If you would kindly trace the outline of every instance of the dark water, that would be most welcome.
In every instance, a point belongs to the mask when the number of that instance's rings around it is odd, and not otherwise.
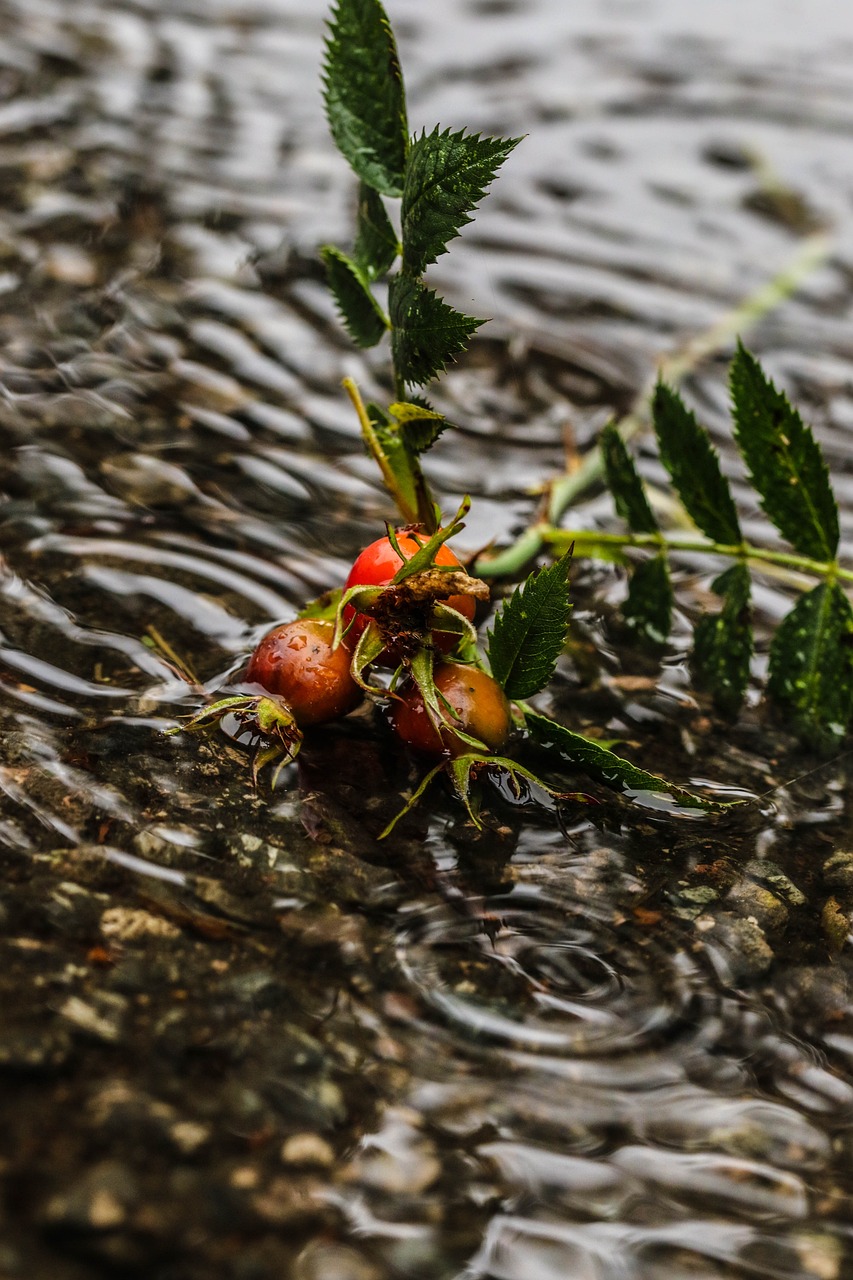
[[[606,806],[602,816],[514,807],[495,795],[481,836],[440,791],[387,843],[374,839],[416,776],[364,719],[315,740],[273,791],[251,787],[245,755],[222,738],[165,737],[162,731],[202,702],[150,640],[154,630],[213,693],[271,623],[332,584],[389,513],[338,382],[347,372],[381,395],[385,358],[355,355],[340,333],[315,260],[318,242],[349,237],[352,186],[326,135],[316,84],[324,6],[304,0],[121,0],[0,2],[0,330],[0,841],[3,847],[0,1057],[0,1276],[336,1280],[604,1280],[853,1276],[853,1002],[848,938],[853,900],[848,761],[816,766],[753,700],[737,728],[717,724],[694,694],[684,663],[689,611],[708,581],[684,574],[677,634],[661,665],[623,645],[609,615],[624,586],[610,569],[583,570],[577,584],[576,637],[549,698],[568,723],[622,736],[637,759],[676,776],[771,794],[723,823],[655,823],[648,814]],[[470,548],[517,533],[533,511],[529,488],[563,467],[566,436],[584,447],[613,410],[625,410],[656,367],[792,261],[804,235],[824,226],[830,245],[822,265],[749,339],[807,413],[825,446],[850,529],[853,404],[853,26],[837,4],[752,0],[714,4],[393,0],[414,122],[527,134],[482,213],[432,278],[461,306],[498,317],[447,381],[443,401],[464,428],[438,448],[430,471],[447,507],[471,492]],[[702,364],[687,387],[725,449],[725,353]],[[783,588],[767,581],[758,594],[765,626],[788,607]],[[576,520],[608,519],[606,499],[591,500]],[[763,528],[742,485],[747,528]]]

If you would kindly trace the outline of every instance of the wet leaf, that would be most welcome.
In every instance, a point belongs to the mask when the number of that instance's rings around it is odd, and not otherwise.
[[[389,291],[389,306],[392,329],[392,348],[394,365],[400,377],[410,384],[423,385],[445,369],[448,363],[466,348],[471,334],[485,322],[457,312],[420,281],[404,275],[392,278]]]
[[[381,197],[371,186],[363,182],[360,186],[354,254],[356,263],[368,281],[374,281],[388,271],[400,251],[398,239]]]
[[[757,360],[740,343],[729,372],[736,438],[767,517],[799,553],[823,561],[832,561],[837,551],[839,536],[838,512],[825,461],[812,432],[786,398],[765,375]]]
[[[725,600],[719,614],[703,616],[698,622],[695,631],[692,661],[697,680],[712,693],[715,706],[725,715],[734,716],[741,707],[749,681],[753,642],[750,603],[750,577],[747,565],[740,563],[732,566],[712,583],[712,589]]]
[[[359,347],[368,348],[377,344],[387,331],[388,326],[386,318],[358,265],[333,246],[324,246],[321,253],[327,272],[327,281],[334,298],[343,323],[352,339]]]
[[[628,594],[622,608],[625,621],[644,643],[659,646],[666,642],[671,628],[673,597],[667,558],[662,553],[638,564],[631,575]]]
[[[540,568],[519,587],[496,615],[493,628],[488,635],[488,655],[492,673],[510,700],[531,697],[546,685],[551,678],[566,642],[571,606],[569,599],[569,575],[571,556],[571,550],[551,566]]]
[[[646,807],[672,813],[718,811],[726,806],[700,797],[658,776],[641,769],[594,741],[574,732],[538,713],[527,712],[526,723],[533,737],[540,746],[557,752],[561,758],[631,800],[641,803]]]
[[[607,425],[601,433],[600,443],[608,486],[613,497],[617,512],[634,533],[658,533],[658,524],[649,504],[643,483],[622,438],[613,423]]]
[[[724,545],[738,544],[742,538],[737,512],[728,482],[721,472],[718,454],[708,434],[674,389],[659,381],[655,389],[652,405],[653,420],[661,457],[685,508],[699,529],[709,538]]]
[[[363,181],[385,195],[398,196],[402,194],[408,143],[408,131],[403,80],[394,36],[385,10],[378,0],[340,0],[333,8],[328,28],[323,76],[325,106],[330,129],[336,144],[355,172]]]
[[[521,139],[498,139],[440,129],[438,125],[430,134],[424,132],[412,141],[408,156],[401,208],[404,271],[416,277],[445,250],[448,242],[458,234],[462,227],[473,220],[470,215],[476,208],[503,162]]]
[[[768,695],[790,715],[793,725],[808,743],[821,749],[832,749],[845,736],[853,709],[853,608],[837,582],[824,582],[803,596],[779,625],[771,646],[768,685]]]

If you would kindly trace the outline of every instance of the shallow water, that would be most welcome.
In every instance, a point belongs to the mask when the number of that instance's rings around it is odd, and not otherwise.
[[[0,700],[1,984],[0,1273],[5,1276],[373,1280],[630,1280],[655,1277],[843,1277],[853,1274],[850,1156],[853,1085],[849,761],[817,766],[753,700],[736,729],[717,723],[692,688],[684,662],[690,609],[709,582],[684,569],[676,634],[661,664],[625,646],[612,615],[624,585],[615,570],[583,569],[577,582],[576,633],[547,704],[570,724],[622,737],[636,758],[681,780],[743,789],[760,799],[722,821],[672,822],[627,806],[553,812],[493,796],[481,835],[440,790],[384,844],[375,839],[416,777],[363,718],[315,739],[274,789],[251,787],[246,754],[220,737],[163,736],[202,699],[150,639],[158,634],[214,693],[269,626],[342,577],[389,513],[339,383],[347,372],[380,395],[385,357],[356,355],[338,329],[315,256],[318,242],[348,239],[353,189],[325,131],[317,85],[323,6],[301,0],[52,3],[0,0],[0,332]],[[478,218],[430,277],[460,306],[496,317],[441,392],[463,429],[441,442],[429,467],[447,508],[470,491],[469,549],[520,531],[534,510],[530,490],[634,399],[662,356],[677,352],[793,259],[805,235],[826,227],[830,251],[794,296],[748,334],[753,347],[806,412],[826,449],[850,531],[853,298],[853,28],[830,3],[597,3],[393,1],[414,122],[526,134]],[[726,435],[725,352],[702,363],[686,384],[738,477]],[[758,594],[765,627],[789,606],[782,588],[768,580]],[[764,530],[746,486],[738,484],[748,531]],[[611,519],[599,497],[574,514],[579,522]]]

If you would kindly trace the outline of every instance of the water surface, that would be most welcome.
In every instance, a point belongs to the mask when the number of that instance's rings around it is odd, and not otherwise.
[[[737,727],[719,724],[692,687],[685,661],[690,619],[710,580],[684,565],[674,642],[659,662],[626,645],[613,614],[625,585],[615,569],[580,569],[573,643],[545,705],[571,725],[621,737],[635,758],[684,782],[741,788],[760,799],[721,822],[678,823],[626,805],[554,812],[492,798],[482,835],[439,788],[389,842],[375,838],[417,778],[364,717],[316,738],[274,789],[252,787],[245,753],[222,738],[163,735],[231,677],[263,631],[333,584],[390,513],[339,385],[345,373],[384,395],[386,353],[355,354],[340,331],[316,261],[318,243],[349,240],[354,191],[326,134],[317,85],[323,7],[305,0],[210,2],[0,0],[0,332],[0,842],[3,846],[0,1273],[13,1277],[301,1280],[603,1280],[850,1276],[853,1032],[848,941],[853,884],[847,759],[817,766],[753,698]],[[793,260],[804,236],[825,227],[831,244],[823,265],[748,337],[812,422],[829,456],[845,529],[851,528],[853,32],[830,3],[645,3],[392,0],[415,124],[526,134],[481,214],[431,276],[458,306],[496,317],[444,384],[442,403],[462,424],[429,464],[447,509],[471,492],[470,550],[520,531],[535,509],[531,491],[631,402],[655,369]],[[751,534],[766,531],[728,441],[724,351],[701,364],[685,388],[720,443]],[[775,581],[758,590],[763,640],[791,600]],[[155,633],[195,672],[200,692],[150,640]],[[613,519],[604,496],[572,515],[583,523]]]

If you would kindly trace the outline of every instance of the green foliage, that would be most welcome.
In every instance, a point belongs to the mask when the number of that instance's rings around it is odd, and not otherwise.
[[[722,474],[717,453],[712,444],[707,430],[699,424],[694,414],[687,409],[678,393],[659,380],[655,389],[652,405],[653,422],[658,441],[660,455],[687,512],[698,527],[706,536],[719,543],[734,545],[741,541],[739,520],[728,482]]]
[[[618,513],[633,532],[653,534],[658,532],[658,523],[651,509],[644,486],[633,461],[615,425],[611,423],[606,426],[601,434],[600,443],[607,481]]]
[[[367,185],[386,195],[400,196],[403,190],[408,137],[404,87],[395,41],[388,18],[379,0],[341,0],[333,9],[328,29],[323,79],[326,114],[333,138],[354,171]]]
[[[632,764],[599,743],[573,732],[544,715],[528,712],[525,717],[527,726],[536,742],[542,747],[555,751],[562,758],[594,779],[619,792],[626,798],[648,807],[671,813],[718,811],[724,806],[689,793],[671,783]]]
[[[531,697],[546,685],[553,675],[556,663],[566,643],[571,605],[569,599],[569,573],[572,556],[569,552],[551,566],[542,568],[530,576],[514,593],[495,617],[493,630],[488,633],[488,655],[493,676],[503,688],[508,698],[515,700]]]
[[[407,163],[402,202],[403,266],[406,273],[417,277],[445,251],[448,242],[458,234],[463,226],[472,221],[471,216],[502,163],[520,140],[484,138],[462,132],[440,131],[437,125],[431,133],[424,132],[412,141]]]
[[[706,545],[660,533],[640,478],[615,427],[606,427],[601,444],[605,471],[618,511],[634,532],[620,543],[654,550],[655,556],[640,563],[633,574],[624,611],[639,636],[657,643],[666,638],[670,626],[671,592],[665,559],[675,549],[737,555],[737,560],[712,583],[724,603],[719,613],[701,617],[696,624],[692,662],[698,681],[709,689],[718,708],[726,715],[737,714],[748,686],[753,642],[750,602],[750,563],[776,564],[809,572],[824,580],[797,603],[779,626],[771,647],[767,694],[783,709],[804,741],[824,748],[838,743],[847,731],[853,708],[853,611],[836,575],[850,576],[834,563],[839,539],[838,511],[825,461],[811,431],[747,350],[739,343],[730,372],[735,437],[766,514],[800,555],[754,547],[744,542],[734,502],[707,433],[673,390],[658,382],[653,401],[653,417],[662,458],[688,514],[710,540]],[[594,537],[584,544],[595,551]]]
[[[358,266],[367,280],[372,282],[384,275],[390,268],[398,255],[401,248],[381,196],[369,185],[363,182],[360,184],[354,257]]]
[[[818,560],[831,560],[836,554],[839,537],[838,510],[830,484],[828,469],[813,435],[784,395],[769,380],[756,359],[740,343],[729,373],[736,439],[749,468],[752,481],[760,497],[763,509],[779,531],[798,552]]]
[[[327,280],[334,297],[344,325],[355,343],[362,348],[374,346],[381,340],[387,330],[388,322],[372,293],[368,283],[358,265],[333,246],[325,246],[321,251],[327,274]]]
[[[448,362],[466,347],[468,338],[484,322],[455,311],[421,281],[402,274],[392,279],[389,291],[389,310],[392,329],[392,356],[398,376],[406,382],[422,386],[445,369]]]
[[[781,708],[790,715],[793,725],[811,745],[824,749],[835,747],[845,735],[853,709],[853,612],[849,601],[836,581],[825,581],[803,596],[779,626],[771,648],[768,691]]]
[[[753,645],[750,604],[750,579],[748,567],[743,563],[735,563],[711,584],[714,591],[723,598],[724,604],[719,614],[702,616],[697,623],[694,637],[693,668],[699,683],[710,690],[716,707],[725,715],[734,716],[741,707],[748,686]]]
[[[641,641],[653,646],[664,645],[670,633],[672,618],[673,594],[666,554],[660,553],[636,565],[630,580],[628,595],[622,609],[625,620]]]
[[[444,415],[432,410],[427,401],[421,397],[414,397],[408,402],[396,402],[389,406],[389,411],[400,425],[401,433],[409,449],[416,455],[427,451],[450,425]]]

